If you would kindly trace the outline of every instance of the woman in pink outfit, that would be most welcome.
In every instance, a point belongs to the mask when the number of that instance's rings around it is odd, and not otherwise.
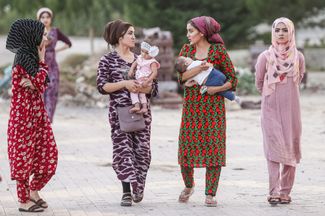
[[[293,186],[295,176],[296,164],[300,162],[301,156],[300,140],[301,136],[301,124],[299,94],[299,85],[303,77],[305,70],[305,62],[303,54],[296,49],[294,25],[291,20],[282,17],[275,20],[272,26],[272,45],[265,51],[259,55],[256,65],[256,79],[255,81],[256,87],[262,96],[261,119],[265,156],[267,161],[269,176],[269,193],[268,202],[271,204],[288,204],[292,201],[289,195]]]

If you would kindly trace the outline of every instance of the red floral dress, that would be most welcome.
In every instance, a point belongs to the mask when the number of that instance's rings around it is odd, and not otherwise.
[[[184,87],[184,97],[182,114],[182,118],[179,137],[179,143],[178,162],[181,166],[190,167],[204,167],[225,166],[226,162],[226,125],[224,97],[217,95],[199,94],[200,86],[196,85],[192,87]],[[232,86],[232,91],[236,90],[237,80],[233,65],[223,45],[219,44],[212,44],[209,49],[208,57],[206,61],[213,64],[215,68],[216,68],[223,72]],[[196,49],[192,45],[185,44],[182,49],[179,55],[189,57],[195,60]],[[179,80],[181,84],[183,83],[182,78],[182,74],[179,74]]]
[[[51,126],[49,119],[44,107],[44,103],[42,97],[46,87],[47,65],[40,63],[40,68],[35,77],[30,76],[20,65],[16,65],[13,69],[12,82],[12,90],[13,96],[11,102],[10,116],[8,126],[8,153],[12,180],[24,180],[29,179],[30,174],[37,174],[45,176],[50,176],[54,174],[57,166],[58,153]],[[35,90],[23,87],[19,84],[22,78],[26,78],[30,79],[35,88]]]

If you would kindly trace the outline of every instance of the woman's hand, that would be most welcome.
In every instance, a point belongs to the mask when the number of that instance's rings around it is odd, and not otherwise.
[[[125,81],[124,87],[130,92],[134,93],[138,92],[138,89],[142,86],[135,80],[125,80],[124,83]]]
[[[141,87],[144,88],[151,86],[152,86],[153,80],[148,78],[146,78],[142,83]]]
[[[128,76],[130,79],[134,79],[135,78],[134,75],[134,70],[129,70],[128,75]]]
[[[203,71],[208,70],[210,66],[209,63],[208,63],[205,61],[203,61],[200,66],[199,66],[201,71]]]
[[[45,52],[46,48],[45,47],[45,43],[42,44],[42,45],[38,47],[38,49],[39,61],[44,62],[45,58]]]
[[[25,78],[22,78],[21,82],[19,83],[20,85],[21,86],[25,88],[29,88],[33,90],[35,89],[34,85],[32,83],[29,79]]]

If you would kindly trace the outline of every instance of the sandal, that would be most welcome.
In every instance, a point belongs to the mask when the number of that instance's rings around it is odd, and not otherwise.
[[[279,197],[280,201],[280,204],[290,204],[291,202],[292,201],[290,196],[288,195],[280,195],[280,199]]]
[[[128,193],[123,193],[123,194],[120,204],[122,206],[132,206],[132,197],[130,192],[126,192]]]
[[[274,205],[278,205],[276,204],[280,203],[280,197],[278,196],[272,195],[268,197],[267,200],[269,203],[269,204]]]
[[[30,197],[30,201],[31,201],[40,207],[46,209],[44,208],[48,208],[48,204],[42,199],[37,200],[37,201],[31,198]]]
[[[179,197],[179,200],[178,201],[182,203],[186,203],[189,199],[190,197],[194,192],[194,186],[191,188],[184,188]]]
[[[135,194],[132,196],[132,200],[136,203],[138,203],[142,201],[144,196],[143,197],[143,193],[141,194],[137,195],[139,194]]]
[[[206,195],[205,204],[205,206],[210,207],[215,207],[217,206],[217,202],[214,196],[210,195]]]
[[[21,212],[43,212],[44,210],[44,209],[36,204],[33,205],[27,209],[21,208],[17,209]]]

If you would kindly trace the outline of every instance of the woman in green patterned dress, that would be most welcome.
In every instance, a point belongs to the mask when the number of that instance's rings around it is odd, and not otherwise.
[[[184,98],[181,124],[179,138],[178,162],[180,165],[185,188],[181,193],[179,197],[179,202],[187,202],[194,191],[194,168],[206,167],[206,171],[205,206],[216,206],[217,202],[215,198],[222,166],[226,165],[226,123],[224,98],[216,93],[228,90],[235,91],[237,80],[233,65],[226,51],[223,40],[218,33],[220,30],[220,24],[212,17],[202,16],[191,19],[187,24],[187,37],[190,44],[185,44],[181,50],[179,55],[189,57],[195,60],[202,60],[213,64],[215,68],[223,72],[227,78],[227,82],[222,86],[208,87],[207,94],[200,94],[200,89],[198,85],[190,87],[184,87]],[[203,64],[183,73],[179,73],[179,80],[181,84],[190,78],[207,69],[208,65]]]

